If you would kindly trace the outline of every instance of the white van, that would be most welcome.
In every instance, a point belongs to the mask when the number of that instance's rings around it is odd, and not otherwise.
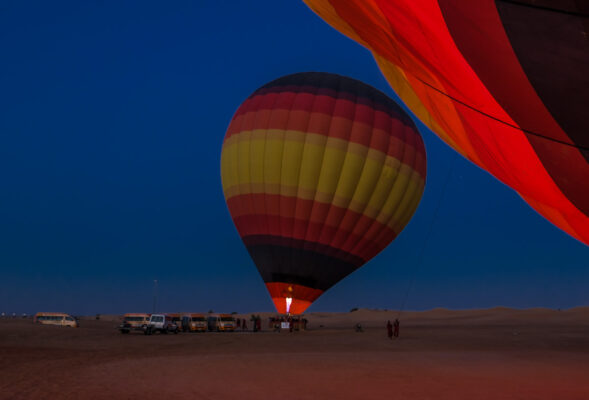
[[[147,335],[157,332],[164,333],[172,332],[176,334],[179,332],[179,328],[177,324],[172,321],[172,317],[168,315],[164,314],[152,314],[149,319],[145,327],[144,333]]]

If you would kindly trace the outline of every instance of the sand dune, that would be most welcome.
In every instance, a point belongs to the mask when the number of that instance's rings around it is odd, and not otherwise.
[[[450,310],[438,309],[422,312],[405,312],[401,314],[401,336],[399,340],[387,340],[384,324],[398,315],[395,311],[360,310],[348,313],[312,313],[307,315],[310,331],[274,333],[267,330],[260,333],[213,333],[145,336],[141,334],[120,335],[115,329],[118,317],[104,317],[99,321],[83,318],[79,330],[35,325],[28,320],[0,320],[0,399],[159,399],[172,397],[176,399],[272,399],[368,399],[385,396],[401,399],[589,399],[589,307],[560,311],[545,309],[518,310],[503,308],[483,310]],[[360,322],[366,330],[357,334],[352,327]]]

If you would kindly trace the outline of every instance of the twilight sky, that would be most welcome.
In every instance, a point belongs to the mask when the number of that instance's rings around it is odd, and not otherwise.
[[[151,311],[153,279],[159,280],[159,311],[273,311],[273,304],[230,219],[222,194],[219,167],[221,146],[226,127],[239,104],[258,87],[285,74],[307,71],[334,72],[364,81],[396,99],[367,50],[330,28],[302,3],[294,1],[132,2],[97,1],[46,2],[13,0],[0,5],[0,312],[62,311],[79,314]],[[496,306],[565,308],[589,303],[589,248],[552,226],[522,201],[516,193],[459,156],[420,124],[428,155],[427,186],[419,209],[401,235],[381,254],[324,294],[308,311],[346,311],[353,307],[398,309],[408,292],[406,309],[491,307]],[[424,241],[431,226],[430,241]]]

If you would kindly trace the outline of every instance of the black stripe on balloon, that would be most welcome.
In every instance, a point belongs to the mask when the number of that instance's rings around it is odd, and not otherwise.
[[[386,113],[391,116],[403,121],[407,120],[412,121],[395,101],[382,92],[369,85],[354,79],[330,73],[316,72],[307,72],[284,76],[273,81],[263,86],[251,95],[250,98],[259,95],[268,93],[290,91],[295,93],[308,92],[314,95],[325,95],[341,99],[349,99],[358,104],[362,104],[370,106],[375,109]],[[358,93],[363,93],[359,97]]]
[[[328,245],[297,239],[271,235],[249,235],[242,237],[242,240],[246,246],[266,245],[270,245],[293,248],[313,251],[329,257],[338,259],[343,262],[355,265],[357,269],[365,263],[364,259],[358,256],[354,255],[342,250]]]
[[[589,162],[589,124],[586,116],[589,100],[589,41],[581,32],[586,31],[589,26],[585,18],[539,9],[528,9],[511,4],[498,2],[497,7],[503,26],[521,66],[542,102],[575,145],[586,162]],[[586,189],[588,171],[585,162],[580,166],[568,164],[562,159],[552,156],[553,152],[542,151],[530,140],[547,171],[570,201],[585,215],[589,215],[589,194]]]
[[[325,291],[358,268],[356,265],[342,261],[342,260],[309,250],[273,245],[248,245],[247,248],[252,259],[257,267],[262,278],[265,283],[278,282],[294,284]]]
[[[589,44],[586,34],[581,33],[588,30],[589,26],[585,18],[562,14],[541,9],[531,10],[507,3],[497,2],[497,8],[507,35],[520,63],[530,82],[549,111],[577,147],[589,149],[589,139],[586,113],[589,102]],[[584,156],[589,162],[589,152],[585,151]]]

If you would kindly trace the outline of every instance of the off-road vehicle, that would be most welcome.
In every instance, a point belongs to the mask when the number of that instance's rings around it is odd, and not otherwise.
[[[177,324],[172,321],[172,317],[164,314],[151,314],[150,318],[145,327],[144,332],[147,335],[157,332],[166,334],[170,332],[177,334],[179,332],[179,328]]]

